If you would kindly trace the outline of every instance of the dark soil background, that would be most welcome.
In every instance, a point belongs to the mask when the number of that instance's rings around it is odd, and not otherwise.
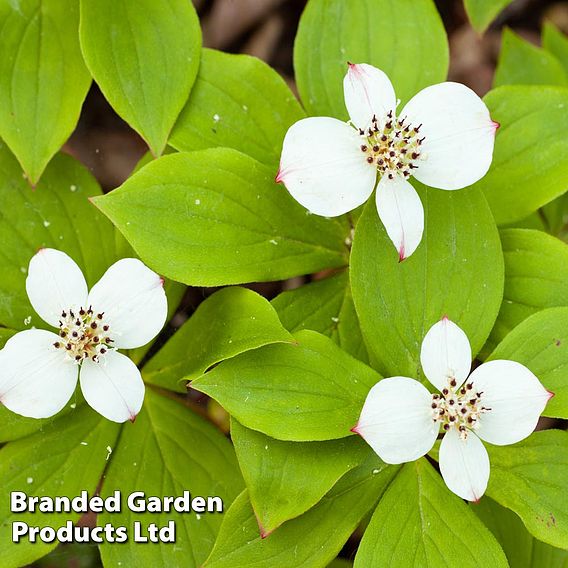
[[[235,53],[246,53],[261,58],[280,72],[294,90],[293,65],[293,41],[306,0],[192,0],[201,19],[204,46]],[[539,44],[542,21],[548,19],[568,35],[568,3],[555,0],[516,0],[503,11],[483,36],[479,36],[469,24],[461,0],[435,0],[449,36],[450,50],[449,80],[463,82],[482,96],[490,89],[500,46],[501,29],[507,25],[532,43]],[[90,169],[105,191],[115,188],[128,178],[138,161],[148,151],[145,143],[112,109],[101,94],[97,86],[93,84],[85,102],[79,125],[63,149],[77,158]],[[72,545],[60,547],[48,556],[33,565],[45,568],[87,568],[101,566],[97,548],[90,545]],[[189,288],[173,321],[160,343],[189,317],[203,299],[216,289]],[[276,296],[280,291],[297,287],[307,280],[323,276],[315,275],[290,281],[250,285],[253,289],[269,298]],[[208,411],[210,417],[226,430],[226,416],[223,410],[210,403]],[[351,558],[356,546],[356,541],[347,544],[342,554]],[[204,401],[189,392],[189,404],[203,407]],[[90,518],[82,521],[91,524],[94,519]]]

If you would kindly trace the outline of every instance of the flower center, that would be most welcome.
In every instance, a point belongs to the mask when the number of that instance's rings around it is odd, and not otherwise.
[[[425,138],[420,136],[419,132],[422,125],[414,126],[404,118],[397,119],[391,110],[387,116],[387,121],[382,129],[374,115],[372,125],[365,131],[359,128],[359,134],[364,140],[360,148],[365,155],[367,163],[375,165],[381,175],[388,175],[389,179],[393,179],[396,174],[400,174],[407,178],[411,176],[412,170],[418,168],[417,162],[421,155],[420,148]]]
[[[483,392],[475,392],[473,383],[468,383],[456,390],[457,383],[455,379],[451,379],[448,384],[448,388],[444,388],[441,394],[433,394],[431,406],[432,410],[433,420],[440,423],[444,431],[448,431],[451,427],[455,427],[459,432],[463,439],[467,438],[468,429],[474,429],[478,427],[478,422],[480,414],[490,411],[492,409],[482,405],[482,400]]]
[[[104,313],[94,313],[90,306],[88,309],[81,307],[77,313],[70,309],[62,312],[59,324],[60,329],[59,334],[61,340],[54,343],[55,348],[65,350],[69,357],[77,364],[88,358],[95,362],[99,362],[100,356],[105,354],[111,347],[113,341],[110,337],[110,327],[104,318]]]

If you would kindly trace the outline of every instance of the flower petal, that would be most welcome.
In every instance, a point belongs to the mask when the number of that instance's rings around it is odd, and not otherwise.
[[[459,387],[466,379],[471,369],[472,355],[469,341],[462,329],[445,316],[442,320],[432,326],[424,338],[421,348],[421,363],[425,375],[432,384],[440,391],[448,387],[448,381],[455,377],[457,383],[455,388]]]
[[[0,402],[10,410],[23,416],[35,418],[46,418],[57,414],[71,398],[77,384],[78,367],[68,358],[63,350],[57,349],[52,345],[59,339],[54,333],[44,330],[32,329],[18,333],[8,340],[5,346],[0,352]]]
[[[546,390],[535,375],[528,369],[518,362],[502,360],[493,360],[480,365],[471,375],[468,381],[473,383],[473,392],[482,393],[479,405],[492,409],[480,415],[476,432],[482,439],[492,444],[499,445],[513,444],[527,437],[534,431],[539,418],[552,394]]]
[[[415,189],[410,183],[400,176],[396,176],[391,180],[385,175],[381,179],[377,187],[376,198],[376,205],[379,216],[391,240],[399,253],[399,262],[409,257],[416,249],[421,241],[424,228],[424,210],[420,199]]]
[[[352,123],[357,127],[365,130],[371,126],[372,119],[375,115],[380,126],[383,127],[387,112],[396,110],[396,96],[392,83],[386,74],[376,67],[366,64],[350,64],[344,79],[344,99]]]
[[[276,178],[277,182],[283,182],[294,199],[311,212],[322,216],[335,217],[354,209],[366,201],[373,191],[376,180],[376,166],[366,163],[366,155],[361,150],[362,139],[353,127],[336,119],[321,117],[313,117],[298,121],[288,131],[284,140],[279,172]]]
[[[444,436],[440,445],[439,458],[440,471],[448,488],[460,497],[469,501],[478,501],[486,491],[490,473],[490,464],[488,454],[482,442],[473,432],[469,431],[465,440],[461,438],[456,428],[451,428]]]
[[[370,390],[363,407],[359,421],[353,431],[361,435],[385,463],[396,464],[413,461],[424,455],[432,448],[439,431],[439,424],[433,421],[431,407],[432,396],[423,385],[413,379],[402,377],[394,377],[381,380]]]
[[[145,389],[140,372],[135,364],[126,356],[116,351],[109,351],[98,364],[89,359],[84,360],[80,374],[80,383],[83,394],[88,404],[103,416],[112,421],[121,423],[127,420],[133,421],[141,409],[144,397]]]
[[[34,309],[43,320],[52,326],[57,327],[62,311],[77,308],[85,304],[88,292],[86,281],[80,268],[67,254],[54,249],[44,248],[34,255],[30,261],[26,283],[26,290],[31,303]]]
[[[167,300],[163,287],[163,281],[160,276],[148,268],[139,259],[127,258],[118,261],[110,267],[91,291],[88,298],[88,303],[93,306],[95,313],[105,312],[105,321],[109,323],[111,337],[116,348],[136,348],[147,343],[157,335],[162,328],[167,318]]]
[[[425,139],[421,147],[421,158],[418,163],[418,169],[414,170],[414,176],[423,183],[432,187],[449,190],[459,189],[473,184],[486,174],[491,164],[496,130],[499,124],[493,122],[485,103],[470,89],[462,84],[446,82],[425,88],[413,97],[400,113],[401,117],[408,117],[409,122],[414,126],[421,124],[420,133]]]

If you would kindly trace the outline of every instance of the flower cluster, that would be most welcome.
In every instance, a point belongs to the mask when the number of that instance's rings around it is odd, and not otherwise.
[[[488,454],[481,440],[496,445],[513,444],[531,435],[552,393],[546,390],[531,371],[519,363],[505,360],[493,360],[480,365],[470,374],[472,353],[467,336],[456,324],[445,318],[430,329],[424,338],[421,349],[421,363],[425,376],[440,393],[432,394],[419,381],[405,377],[395,377],[382,379],[371,389],[364,404],[358,423],[352,430],[363,437],[384,462],[394,464],[413,461],[430,452],[442,428],[443,436],[439,451],[439,464],[441,473],[449,489],[466,500],[477,501],[484,493],[489,480],[490,466]]]
[[[486,105],[473,91],[461,84],[446,82],[425,88],[412,98],[397,115],[396,110],[398,104],[393,86],[385,73],[368,64],[350,64],[344,80],[344,99],[350,119],[348,123],[329,117],[313,117],[300,120],[289,129],[284,140],[277,182],[283,182],[292,196],[312,213],[332,217],[351,211],[365,202],[376,188],[376,205],[379,216],[402,261],[413,253],[420,243],[424,227],[424,210],[418,194],[408,180],[412,177],[429,186],[447,190],[455,190],[471,185],[485,175],[491,165],[496,128],[500,125],[491,119]]]
[[[134,419],[140,410],[144,397],[144,385],[138,368],[128,357],[118,352],[119,348],[130,349],[144,345],[156,336],[163,326],[167,316],[167,302],[162,279],[137,259],[128,258],[120,260],[110,267],[89,293],[84,276],[75,262],[65,253],[52,249],[42,249],[30,260],[26,288],[32,307],[46,323],[57,329],[57,333],[39,329],[31,329],[15,334],[0,352],[0,402],[13,411],[26,417],[41,418],[52,416],[61,410],[73,395],[79,377],[82,392],[88,404],[109,420],[120,422]]]

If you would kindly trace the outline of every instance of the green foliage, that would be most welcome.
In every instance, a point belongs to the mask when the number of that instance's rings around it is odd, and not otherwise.
[[[81,56],[78,34],[79,20],[79,6],[75,0],[20,0],[16,2],[3,0],[0,4],[0,54],[0,135],[18,159],[30,183],[34,185],[38,182],[47,164],[69,136],[77,124],[81,107],[91,81]]]
[[[195,379],[216,363],[252,349],[276,342],[293,342],[293,338],[282,326],[274,310],[267,300],[252,291],[236,287],[221,290],[202,303],[195,312],[156,355],[143,368],[143,377],[146,382],[176,391],[186,392],[186,381]]]
[[[247,485],[250,501],[255,513],[262,536],[266,537],[284,522],[299,516],[318,503],[321,499],[346,472],[360,465],[371,452],[367,445],[359,437],[319,442],[290,442],[277,440],[243,426],[233,419],[231,423],[231,434],[241,469]]]
[[[414,0],[410,3],[393,0],[363,0],[356,2],[345,2],[341,0],[309,0],[300,22],[294,48],[294,65],[298,87],[303,103],[309,114],[347,119],[343,96],[343,78],[346,72],[348,62],[371,64],[383,70],[391,79],[398,97],[405,103],[422,88],[445,80],[448,67],[448,48],[446,35],[439,15],[432,0]]]
[[[428,329],[445,315],[458,324],[468,335],[474,354],[478,352],[489,334],[502,299],[503,275],[503,263],[497,230],[483,195],[474,189],[465,191],[449,192],[421,187],[419,191],[425,210],[425,232],[421,245],[411,257],[401,263],[379,219],[374,201],[368,203],[356,229],[351,262],[351,282],[355,304],[373,364],[385,376],[398,376],[419,377],[421,373],[419,358],[421,343]]]
[[[486,496],[478,503],[470,507],[472,510],[492,532],[502,546],[507,556],[508,561],[511,568],[566,568],[568,564],[568,551],[555,548],[539,541],[530,535],[517,515],[500,505]]]
[[[502,125],[497,134],[492,165],[487,175],[473,186],[483,189],[498,225],[518,221],[565,192],[568,173],[568,163],[564,158],[568,150],[568,112],[568,88],[548,86],[503,86],[489,92],[484,99],[491,112],[491,117]]]
[[[347,270],[337,274],[290,291],[281,292],[272,302],[283,324],[289,331],[294,332],[304,329],[310,329],[331,337],[342,349],[363,362],[368,362],[367,350],[362,336],[350,289],[349,278]]]
[[[543,27],[542,40],[543,47],[557,58],[564,67],[566,73],[568,74],[568,38],[557,28],[551,22],[545,22]]]
[[[507,229],[500,232],[505,263],[505,285],[503,301],[498,317],[485,349],[486,353],[492,349],[514,328],[528,317],[542,309],[559,306],[568,306],[568,245],[557,239],[542,232],[525,229]]]
[[[544,386],[555,394],[544,410],[543,415],[560,418],[568,418],[568,382],[566,378],[568,374],[568,307],[546,309],[531,316],[510,332],[491,354],[489,359],[508,359],[517,361],[525,365],[537,376]]]
[[[143,410],[138,416],[135,424],[125,426],[105,479],[101,495],[105,498],[119,488],[124,496],[136,491],[144,491],[147,496],[181,495],[185,489],[193,496],[220,496],[227,508],[243,487],[233,450],[224,436],[209,423],[198,417],[179,402],[157,394],[148,389]],[[140,546],[131,539],[120,545],[105,543],[100,547],[104,565],[132,565],[159,567],[201,566],[213,544],[224,515],[209,513],[205,514],[168,512],[156,513],[133,513],[124,505],[120,513],[102,513],[97,521],[100,526],[110,522],[115,526],[126,526],[132,536],[134,521],[140,521],[144,527],[153,522],[164,527],[170,519],[176,523],[176,546],[165,544]]]
[[[378,374],[337,347],[330,339],[311,331],[301,331],[295,334],[299,345],[275,344],[245,353],[221,364],[191,383],[191,387],[207,394],[216,400],[244,425],[281,440],[300,441],[327,440],[346,437],[356,422],[368,391],[381,378]]]
[[[502,45],[493,85],[495,87],[506,85],[523,84],[568,86],[568,77],[561,63],[553,54],[526,41],[507,28],[503,31]]]
[[[198,75],[190,97],[176,124],[169,143],[179,151],[196,150],[222,146],[236,149],[277,170],[284,135],[291,125],[306,115],[285,82],[272,68],[256,58],[246,55],[234,55],[204,48]]]
[[[94,493],[104,469],[109,455],[107,447],[114,448],[120,426],[103,418],[85,406],[59,419],[49,432],[41,432],[6,445],[0,451],[0,478],[1,494],[0,545],[2,549],[2,565],[7,568],[25,565],[46,554],[56,543],[31,543],[25,540],[15,545],[11,539],[12,531],[11,524],[16,521],[24,522],[31,526],[50,526],[56,529],[65,525],[67,520],[77,521],[80,513],[10,513],[10,491],[25,491],[28,495],[53,497],[63,495],[74,497],[79,495],[82,490],[88,491],[90,496]]]
[[[161,154],[176,120],[188,97],[197,73],[201,44],[201,33],[197,16],[191,2],[184,0],[170,0],[166,3],[157,3],[152,0],[138,0],[134,3],[127,0],[81,0],[81,23],[80,27],[81,47],[88,67],[107,99],[120,116],[145,139],[155,156]]]
[[[50,163],[35,191],[22,178],[18,164],[7,148],[0,143],[0,237],[3,253],[0,257],[2,277],[0,284],[0,325],[20,330],[33,326],[42,327],[47,326],[35,313],[28,300],[25,288],[26,273],[30,259],[40,248],[49,247],[61,250],[70,255],[81,267],[90,286],[94,284],[116,259],[114,228],[86,198],[102,194],[98,184],[88,171],[76,161],[68,156],[60,154]]]
[[[385,492],[362,539],[355,561],[355,568],[386,566],[390,568],[423,568],[445,566],[451,567],[456,566],[474,568],[479,566],[508,567],[507,561],[496,540],[460,498],[448,492],[440,476],[424,458],[403,467]]]
[[[252,566],[259,568],[323,568],[335,557],[349,536],[364,516],[373,506],[398,470],[398,466],[390,466],[381,470],[381,462],[375,458],[371,458],[362,465],[346,474],[318,504],[300,517],[287,522],[266,539],[260,537],[257,522],[246,491],[238,497],[225,516],[216,544],[204,567],[209,568],[248,568]]]
[[[566,492],[566,479],[568,479],[568,432],[557,430],[535,432],[532,436],[512,446],[488,446],[491,465],[491,472],[487,494],[501,505],[517,513],[530,533],[538,539],[558,548],[568,549],[568,496]]]
[[[324,268],[346,265],[343,223],[309,214],[273,181],[274,173],[252,158],[231,149],[219,148],[165,156],[147,165],[115,191],[95,200],[96,204],[117,226],[143,260],[157,271],[171,278],[188,284],[209,286],[281,279],[311,272]]]
[[[483,33],[495,18],[512,0],[464,0],[464,5],[467,13],[472,25],[478,33]]]

